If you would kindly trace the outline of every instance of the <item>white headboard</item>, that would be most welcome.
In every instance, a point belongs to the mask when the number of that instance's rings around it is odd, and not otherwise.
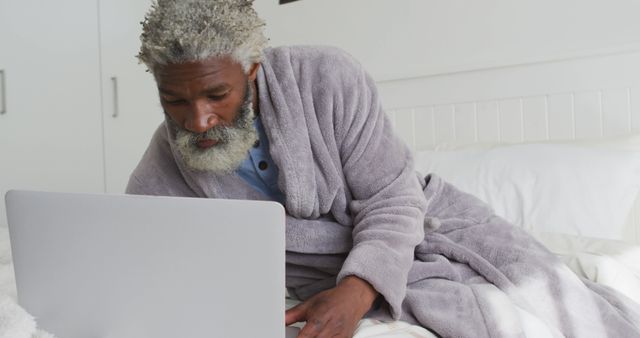
[[[583,58],[487,69],[387,81],[378,83],[383,103],[399,134],[413,150],[430,149],[440,145],[457,146],[481,143],[512,143],[553,140],[596,139],[640,132],[640,51],[608,55],[595,55]],[[629,217],[629,229],[640,244],[640,197],[635,208]]]
[[[378,83],[383,102],[395,124],[409,145],[418,150],[442,143],[461,145],[486,142],[515,142],[545,140],[564,140],[607,137],[640,131],[640,51],[628,53],[480,70],[382,82]]]

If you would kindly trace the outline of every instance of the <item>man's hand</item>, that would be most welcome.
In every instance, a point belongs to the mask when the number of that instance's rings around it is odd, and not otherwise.
[[[370,309],[377,295],[376,290],[367,282],[355,276],[347,276],[335,288],[319,293],[306,301],[286,311],[285,318],[286,326],[301,321],[308,322],[299,333],[298,338],[314,337],[321,338],[328,337],[351,338],[359,321]]]

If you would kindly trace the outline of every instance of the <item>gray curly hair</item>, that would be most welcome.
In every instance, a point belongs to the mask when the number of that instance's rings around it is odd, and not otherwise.
[[[213,57],[231,56],[234,60],[241,64],[245,72],[248,72],[252,64],[261,62],[268,40],[264,35],[263,30],[265,23],[258,16],[252,5],[254,0],[156,0],[142,22],[141,47],[138,57],[153,74],[159,67],[169,64],[203,60]]]

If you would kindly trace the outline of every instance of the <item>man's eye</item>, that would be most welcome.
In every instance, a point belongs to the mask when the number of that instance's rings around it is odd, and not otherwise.
[[[170,100],[164,99],[165,103],[171,105],[181,105],[186,104],[186,101],[184,100],[179,100],[181,99],[175,100]]]
[[[227,93],[223,93],[225,94],[215,95],[209,95],[208,97],[210,100],[217,101],[224,99],[227,95]]]

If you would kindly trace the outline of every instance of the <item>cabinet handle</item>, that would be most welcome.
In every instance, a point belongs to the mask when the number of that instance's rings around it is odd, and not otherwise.
[[[2,100],[0,106],[0,115],[3,115],[7,113],[7,109],[6,88],[6,83],[5,72],[4,70],[0,70],[0,95],[2,96]]]
[[[113,88],[113,112],[112,117],[116,119],[119,115],[119,109],[118,104],[119,106],[118,89],[118,82],[117,77],[111,77],[112,84]]]

